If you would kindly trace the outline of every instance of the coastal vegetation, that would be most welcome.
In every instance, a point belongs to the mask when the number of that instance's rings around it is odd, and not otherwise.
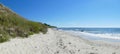
[[[42,23],[38,22],[34,22],[26,19],[20,16],[8,8],[1,4],[0,5],[0,42],[8,41],[10,38],[20,37],[24,37],[22,38],[27,37],[30,35],[34,34],[35,33],[39,33],[40,32],[45,34],[47,32],[47,28],[49,27],[53,27],[52,26]]]

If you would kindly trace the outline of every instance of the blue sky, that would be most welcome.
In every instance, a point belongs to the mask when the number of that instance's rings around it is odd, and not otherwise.
[[[21,15],[22,16],[30,20],[41,22],[48,23],[48,24],[60,27],[120,27],[120,0],[0,0],[1,4],[2,3],[13,10],[14,11]]]

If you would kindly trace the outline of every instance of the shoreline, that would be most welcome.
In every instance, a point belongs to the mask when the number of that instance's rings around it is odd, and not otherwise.
[[[71,35],[71,36],[80,38],[81,39],[85,41],[90,42],[95,44],[100,45],[103,43],[103,44],[111,46],[115,46],[116,48],[116,46],[120,47],[120,42],[118,40],[117,42],[113,40],[113,42],[111,38],[109,41],[107,40],[108,41],[104,40],[108,38],[102,39],[103,38],[99,39],[94,40],[96,39],[90,39],[82,37],[79,35],[74,33],[74,34],[68,31],[67,32],[63,30],[59,30],[59,31],[64,32]],[[92,37],[90,36],[85,36],[88,37]],[[101,44],[98,43],[101,42]],[[98,36],[97,38],[99,38]],[[84,36],[84,35],[83,34],[83,36]],[[94,37],[94,36],[93,35],[93,37]]]
[[[4,43],[0,43],[0,49],[1,53],[0,54],[120,54],[120,43],[116,43],[116,44],[114,43],[102,41],[97,41],[89,40],[79,37],[79,36],[68,33],[67,32],[54,29],[48,29],[48,32],[45,34],[35,34],[30,36],[30,37],[22,39],[20,38],[16,38],[12,39],[9,41]]]
[[[110,34],[105,35],[107,34],[94,34],[85,32],[75,31],[65,31],[65,32],[75,35],[73,36],[78,36],[83,38],[89,40],[102,41],[100,40],[110,42],[115,42],[118,43],[116,42],[120,43],[120,37],[115,37],[117,36],[113,37],[115,36],[107,36]],[[65,30],[60,30],[63,31]]]

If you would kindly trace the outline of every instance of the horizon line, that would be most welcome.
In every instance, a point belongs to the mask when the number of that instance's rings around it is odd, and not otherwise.
[[[120,27],[57,27],[60,28],[120,28]]]

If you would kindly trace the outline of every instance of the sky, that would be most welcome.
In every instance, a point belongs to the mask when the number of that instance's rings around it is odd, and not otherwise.
[[[115,27],[120,28],[120,0],[0,0],[0,3],[4,4],[6,6],[11,9],[18,14],[29,20],[40,22],[43,22],[54,26],[61,27]]]

